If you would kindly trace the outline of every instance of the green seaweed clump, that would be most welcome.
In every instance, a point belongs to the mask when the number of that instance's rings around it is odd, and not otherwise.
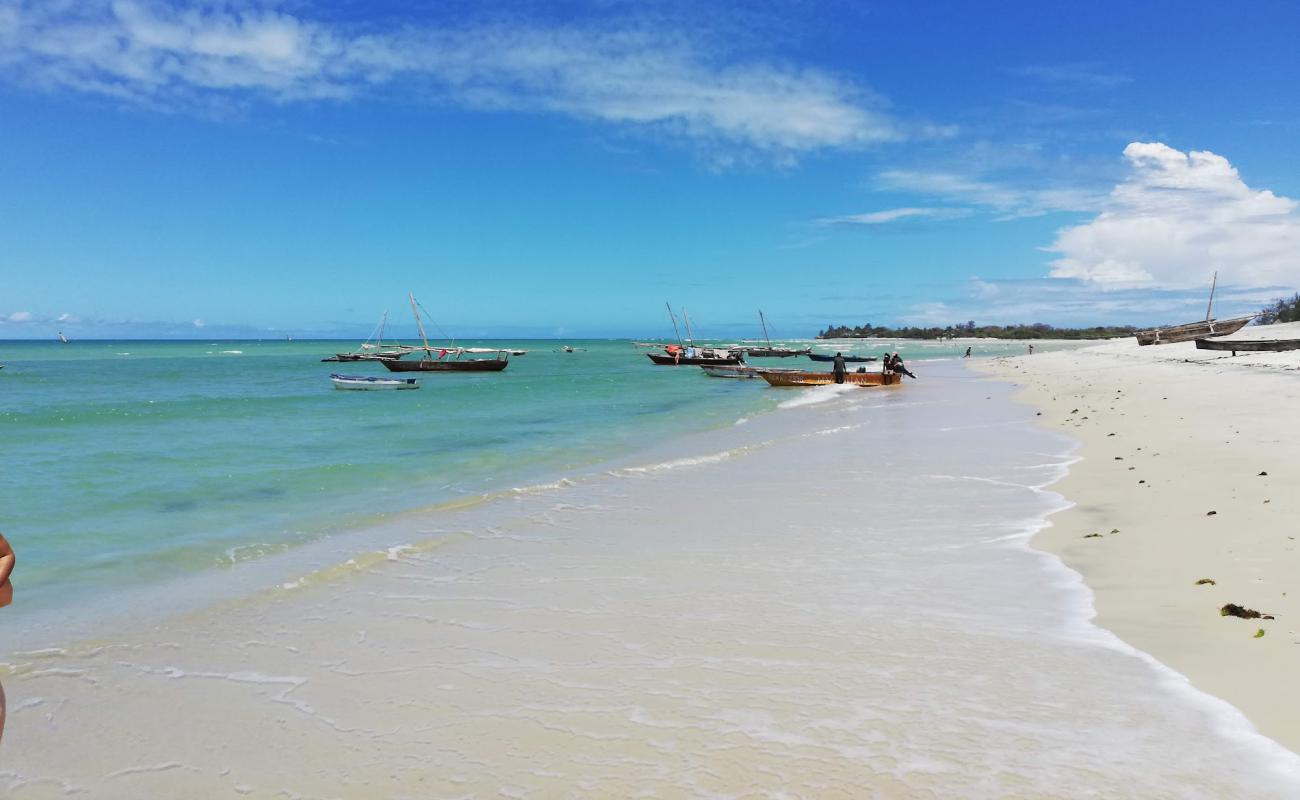
[[[1256,631],[1253,638],[1262,638],[1265,634],[1265,630],[1261,628]]]

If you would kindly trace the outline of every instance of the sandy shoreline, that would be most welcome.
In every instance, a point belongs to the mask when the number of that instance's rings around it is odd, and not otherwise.
[[[1187,676],[1195,686],[1235,705],[1265,734],[1294,751],[1300,751],[1300,721],[1294,677],[1300,669],[1300,604],[1296,477],[1300,472],[1300,424],[1294,411],[1300,398],[1300,352],[1231,354],[1196,350],[1192,342],[1143,348],[1128,339],[1089,348],[984,362],[981,368],[1022,388],[1018,398],[1040,410],[1040,421],[1081,441],[1081,459],[1054,489],[1076,505],[1052,518],[1053,525],[1034,538],[1034,546],[1058,555],[1094,589],[1098,624]],[[1229,602],[1275,616],[1275,620],[1226,618],[1218,610]],[[1245,329],[1240,335],[1284,336],[1283,326]]]

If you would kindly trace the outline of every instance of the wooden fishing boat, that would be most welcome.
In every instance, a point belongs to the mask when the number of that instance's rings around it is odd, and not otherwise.
[[[744,379],[756,379],[760,377],[756,368],[743,364],[730,364],[726,365],[701,365],[701,370],[708,376],[721,378]]]
[[[417,302],[411,292],[409,298],[423,347],[406,348],[406,353],[421,352],[421,357],[417,360],[388,359],[381,362],[390,372],[497,372],[506,369],[510,353],[509,348],[468,348],[455,346],[443,347],[433,347],[429,345]],[[474,354],[492,354],[490,358],[464,358]]]
[[[732,351],[719,351],[706,348],[694,349],[695,356],[687,356],[691,349],[683,349],[676,355],[668,353],[661,354],[653,353],[646,353],[647,357],[656,365],[669,366],[714,366],[737,365],[743,364],[743,360],[740,354]]]
[[[1173,343],[1229,335],[1239,330],[1255,318],[1257,314],[1223,320],[1211,319],[1213,301],[1217,280],[1217,271],[1213,278],[1209,301],[1205,320],[1186,324],[1160,327],[1136,332],[1135,337],[1139,345],[1143,346]]]
[[[1237,332],[1257,316],[1251,315],[1242,317],[1223,320],[1210,320],[1173,326],[1166,326],[1137,332],[1135,336],[1139,345],[1150,345],[1167,344],[1227,335]]]
[[[1232,351],[1235,356],[1236,351],[1249,352],[1279,352],[1295,350],[1300,350],[1300,339],[1229,340],[1217,339],[1195,339],[1196,349],[1218,351]]]
[[[832,373],[794,370],[772,370],[759,368],[757,372],[769,385],[777,387],[807,387],[835,384],[835,378]],[[844,383],[864,387],[901,385],[902,376],[897,373],[871,372],[849,372],[844,375]]]
[[[811,354],[811,347],[801,348],[779,347],[772,344],[766,325],[765,316],[760,308],[759,310],[760,322],[764,337],[764,346],[743,346],[738,349],[746,356],[760,358],[785,358]]]
[[[331,374],[330,378],[335,389],[346,390],[408,390],[421,388],[418,379],[413,378],[401,379],[386,378],[370,376],[355,376],[336,374]]]
[[[385,344],[384,336],[388,314],[385,310],[375,329],[365,342],[361,344],[356,351],[337,353],[320,361],[325,362],[342,362],[381,361],[399,358],[414,349],[397,343]]]
[[[865,363],[877,361],[877,357],[871,357],[844,355],[843,360],[847,363]],[[807,355],[812,360],[818,362],[833,362],[835,356],[809,352]]]

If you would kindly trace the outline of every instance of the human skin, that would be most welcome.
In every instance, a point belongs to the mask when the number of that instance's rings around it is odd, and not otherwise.
[[[12,600],[13,591],[10,577],[16,561],[12,548],[2,534],[0,534],[0,607],[9,605]],[[5,698],[3,689],[0,685],[0,739],[2,741],[5,721]]]

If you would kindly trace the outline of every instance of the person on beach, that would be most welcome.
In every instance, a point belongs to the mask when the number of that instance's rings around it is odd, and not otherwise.
[[[1028,354],[1030,355],[1034,354],[1034,345],[1029,343],[1028,348]]]
[[[8,605],[12,602],[13,590],[10,576],[15,565],[16,559],[12,548],[2,534],[0,534],[0,608]],[[0,685],[0,741],[3,737],[6,704],[3,687]]]
[[[971,353],[972,349],[969,345],[965,351],[963,358],[967,358],[971,357]]]
[[[904,374],[914,379],[917,377],[906,368],[902,359],[898,352],[894,352],[892,356],[891,364],[889,368],[891,371]]]
[[[836,384],[841,384],[845,383],[845,379],[846,367],[844,358],[841,352],[837,352],[833,359],[832,373]]]

